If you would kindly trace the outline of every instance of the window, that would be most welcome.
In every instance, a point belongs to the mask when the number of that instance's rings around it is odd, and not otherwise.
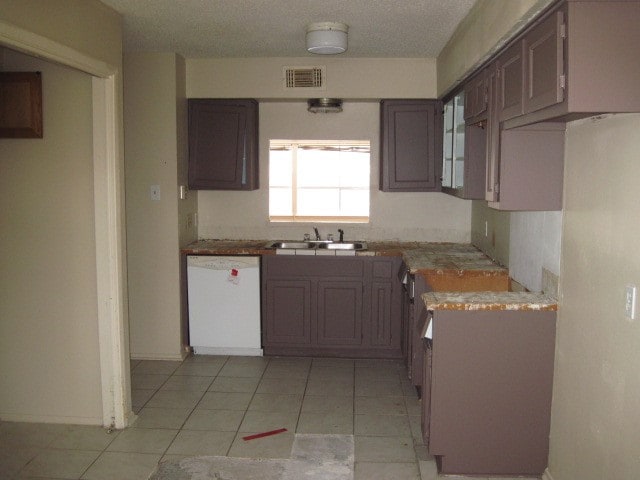
[[[291,221],[295,222],[316,221],[347,222],[367,222],[369,218],[370,150],[370,141],[333,141],[271,140],[269,160],[269,215],[271,221]]]

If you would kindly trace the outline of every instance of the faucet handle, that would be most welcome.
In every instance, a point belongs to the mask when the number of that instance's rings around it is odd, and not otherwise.
[[[305,233],[303,239],[304,237],[304,241],[309,241],[310,239],[310,235],[309,233]]]
[[[339,235],[339,241],[341,244],[344,240],[344,233],[343,229],[338,229]]]

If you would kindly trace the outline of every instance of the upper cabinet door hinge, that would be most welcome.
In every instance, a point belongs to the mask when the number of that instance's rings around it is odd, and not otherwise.
[[[559,33],[561,38],[566,38],[567,36],[566,29],[566,25],[565,23],[561,23],[559,27]]]
[[[566,88],[566,74],[565,76],[564,74],[559,76],[559,88],[564,89]]]

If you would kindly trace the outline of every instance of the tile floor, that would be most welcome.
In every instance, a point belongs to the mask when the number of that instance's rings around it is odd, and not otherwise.
[[[147,479],[160,461],[202,455],[260,458],[289,458],[295,433],[338,434],[353,434],[355,442],[355,480],[433,480],[438,478],[435,463],[427,453],[420,434],[420,403],[406,376],[404,365],[394,361],[314,358],[192,356],[182,362],[164,361],[132,361],[132,403],[138,418],[130,429],[108,433],[101,427],[0,422],[0,479],[47,479],[128,480]],[[288,432],[256,440],[244,441],[242,436],[286,427]]]

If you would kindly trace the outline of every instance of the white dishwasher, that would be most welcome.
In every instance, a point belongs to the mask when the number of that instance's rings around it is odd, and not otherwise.
[[[202,256],[188,255],[187,262],[189,328],[190,344],[196,354],[262,356],[260,328],[260,257],[244,256]]]

